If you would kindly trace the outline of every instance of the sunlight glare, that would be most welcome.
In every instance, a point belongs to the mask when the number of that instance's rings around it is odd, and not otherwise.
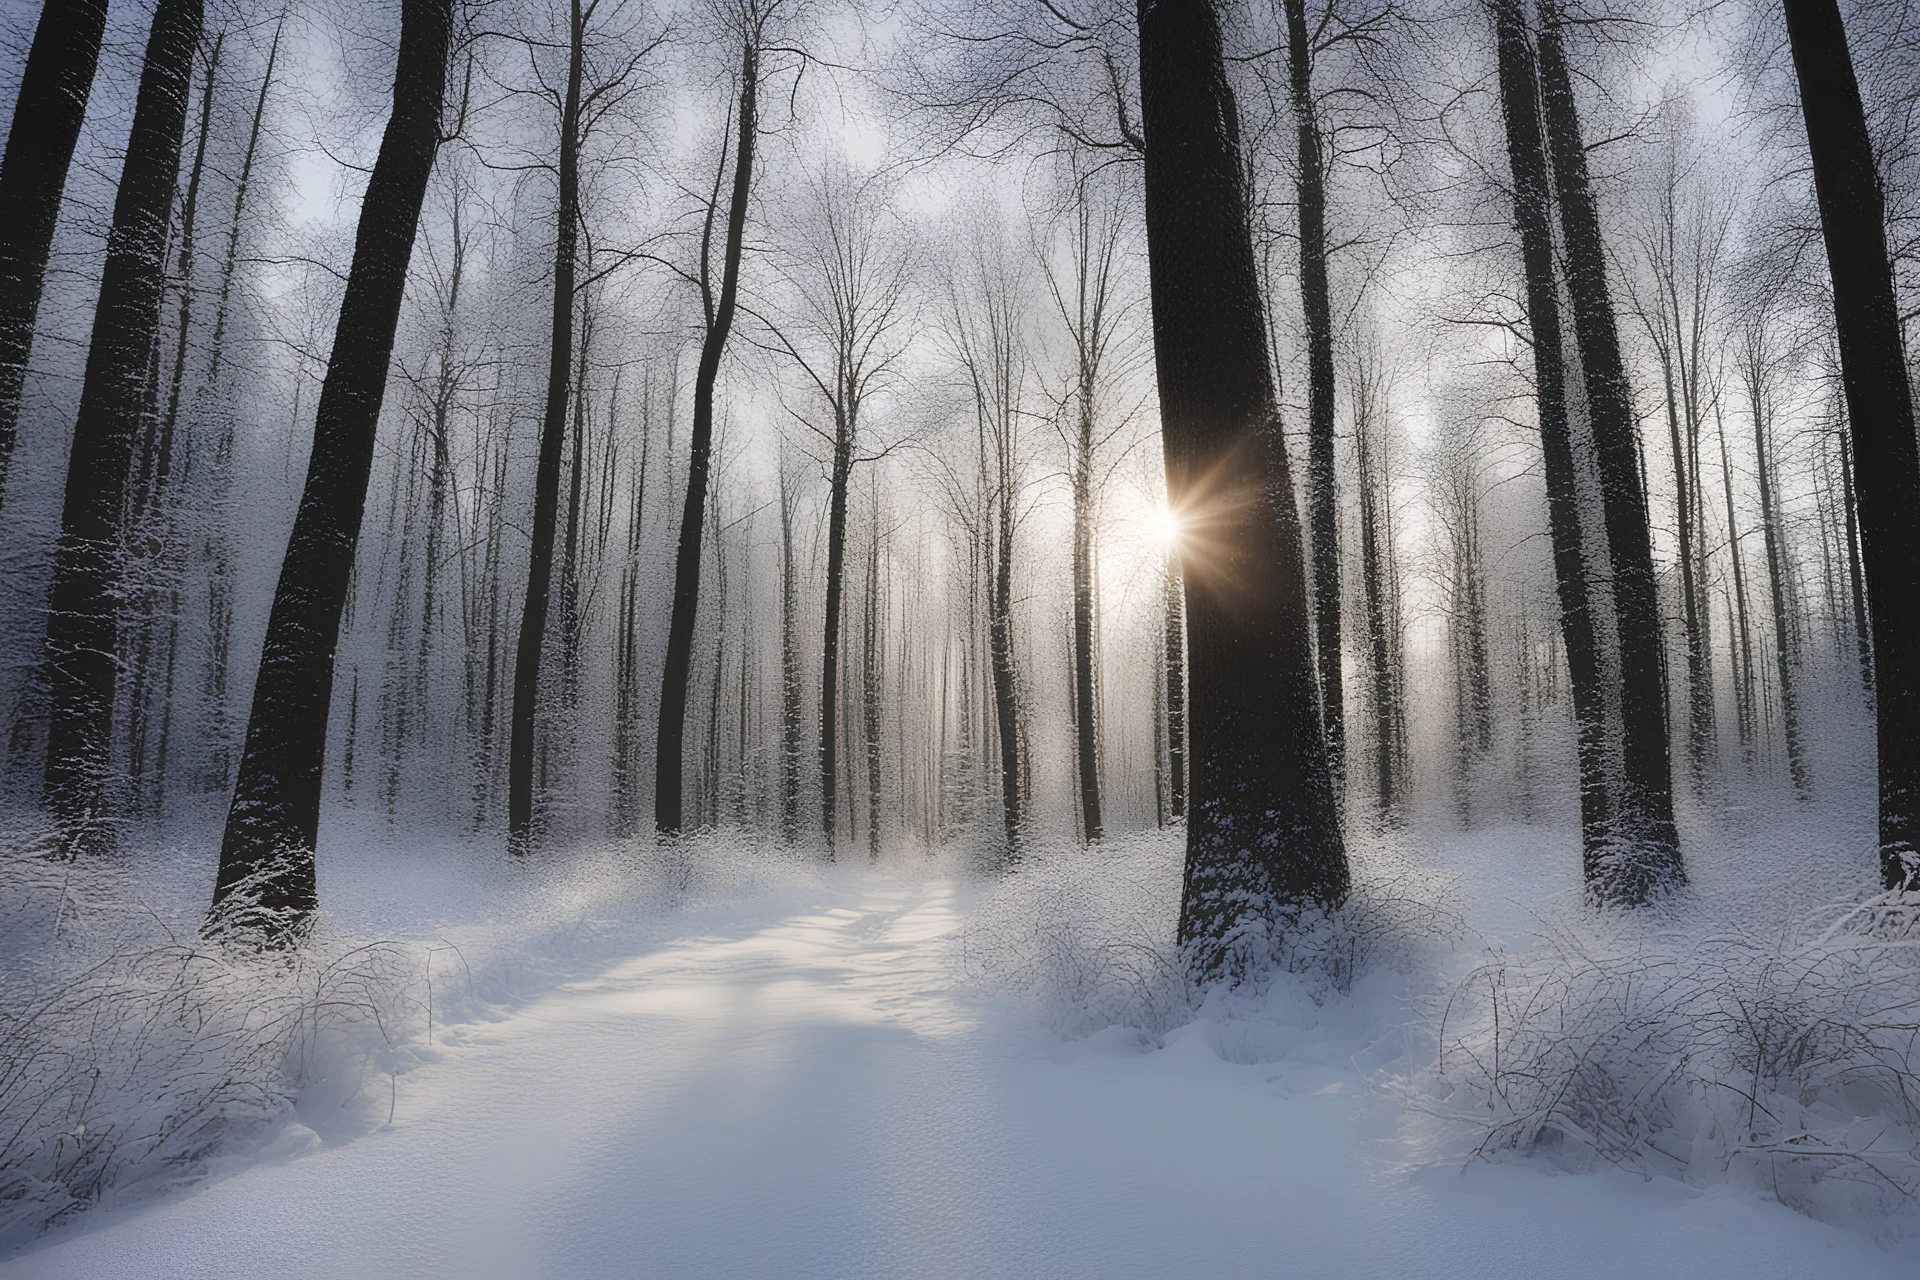
[[[1158,543],[1164,548],[1171,548],[1178,543],[1181,533],[1181,522],[1179,516],[1169,508],[1161,507],[1156,514],[1155,523],[1155,533]]]

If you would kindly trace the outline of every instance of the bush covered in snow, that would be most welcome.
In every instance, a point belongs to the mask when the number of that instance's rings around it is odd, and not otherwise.
[[[1575,1168],[1601,1158],[1704,1185],[1727,1181],[1759,1190],[1819,1218],[1845,1220],[1882,1214],[1920,1197],[1920,900],[1885,894],[1825,907],[1772,934],[1720,920],[1702,924],[1699,910],[1620,914],[1566,913],[1544,920],[1533,948],[1520,952],[1496,949],[1450,992],[1435,1023],[1436,1055],[1415,1096],[1418,1106],[1467,1128],[1476,1157],[1535,1151]]]
[[[702,836],[657,850],[650,842],[603,845],[507,865],[491,847],[399,848],[372,835],[328,856],[329,887],[349,909],[321,916],[300,947],[278,952],[235,935],[211,942],[199,930],[211,871],[205,846],[132,850],[111,858],[61,859],[29,834],[0,847],[0,1235],[1,1254],[90,1207],[127,1204],[196,1180],[221,1167],[320,1136],[334,1140],[388,1120],[403,1073],[432,1055],[436,1027],[488,1016],[632,946],[637,932],[660,928],[689,902],[740,895],[816,874],[805,857],[737,837]],[[463,920],[435,919],[454,908]]]
[[[1193,1019],[1203,1007],[1253,1009],[1277,987],[1315,1007],[1347,991],[1367,972],[1411,973],[1426,945],[1457,936],[1462,926],[1445,879],[1417,868],[1396,840],[1376,835],[1355,843],[1353,894],[1337,909],[1300,908],[1279,921],[1245,929],[1230,948],[1235,1000],[1193,989],[1189,966],[1175,939],[1184,855],[1183,829],[1174,828],[1107,840],[1092,850],[1076,845],[1031,851],[972,917],[960,936],[960,966],[967,982],[1036,1001],[1048,1026],[1066,1037],[1081,1037],[1115,1026],[1133,1028],[1154,1039]]]

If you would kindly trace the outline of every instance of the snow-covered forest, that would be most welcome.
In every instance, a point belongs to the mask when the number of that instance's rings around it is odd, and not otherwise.
[[[1905,0],[377,0],[3,0],[0,15],[0,719],[0,1245],[20,1275],[1317,1275],[1907,1275],[1920,1235],[1920,466],[1910,328],[1920,316],[1920,11]]]

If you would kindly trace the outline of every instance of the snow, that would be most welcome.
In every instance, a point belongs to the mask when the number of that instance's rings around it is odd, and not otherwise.
[[[588,963],[552,944],[555,979],[513,1007],[475,1006],[437,1029],[420,1065],[394,1079],[371,1132],[326,1134],[293,1123],[246,1168],[142,1207],[101,1214],[0,1267],[5,1279],[142,1277],[1104,1277],[1115,1276],[1912,1277],[1920,1258],[1731,1188],[1704,1191],[1611,1168],[1575,1177],[1532,1161],[1470,1165],[1412,1159],[1373,1068],[1392,1054],[1392,983],[1366,984],[1318,1023],[1252,1047],[1209,1011],[1158,1039],[1118,1026],[1075,1040],[1049,1030],[1034,1001],[982,990],[956,962],[957,938],[993,911],[992,891],[961,877],[865,868],[761,880],[598,938],[624,956]]]

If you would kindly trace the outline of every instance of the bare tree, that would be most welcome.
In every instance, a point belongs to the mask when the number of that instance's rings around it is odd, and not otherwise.
[[[270,615],[243,753],[221,851],[211,919],[220,927],[257,924],[281,944],[298,939],[317,904],[314,857],[335,653],[359,535],[394,337],[421,205],[439,142],[454,0],[404,0],[391,113],[362,203],[354,254],[317,414],[307,477]]]
[[[742,250],[758,139],[758,94],[764,70],[762,60],[774,21],[785,13],[784,0],[741,0],[726,13],[726,24],[741,53],[736,102],[728,123],[737,131],[730,153],[725,146],[706,205],[696,281],[701,298],[704,335],[695,384],[688,476],[678,539],[673,600],[662,680],[656,748],[655,825],[660,834],[675,834],[681,829],[686,705],[699,596],[705,511],[711,461],[715,386],[737,307]],[[719,213],[721,181],[729,158],[733,161],[733,181],[727,209],[717,283],[713,274],[712,239]]]
[[[1117,201],[1093,188],[1093,180],[1076,165],[1065,217],[1066,270],[1057,270],[1048,254],[1041,256],[1048,289],[1071,345],[1071,430],[1065,430],[1073,514],[1072,668],[1077,776],[1083,836],[1091,844],[1103,837],[1097,693],[1099,663],[1095,592],[1096,537],[1103,461],[1100,453],[1119,427],[1101,422],[1101,400],[1123,314],[1117,276],[1125,224]]]
[[[90,95],[109,7],[107,0],[45,0],[19,87],[4,158],[0,163],[0,497],[3,501],[17,434],[20,403],[49,254],[68,173]]]
[[[1609,553],[1620,691],[1621,776],[1610,807],[1612,854],[1605,869],[1605,896],[1629,905],[1644,902],[1661,889],[1685,882],[1673,811],[1667,702],[1658,599],[1652,561],[1643,472],[1636,442],[1631,400],[1608,284],[1607,259],[1587,168],[1586,150],[1561,36],[1563,16],[1555,0],[1542,0],[1538,48],[1542,107],[1565,251],[1566,273]]]
[[[1920,457],[1891,266],[1887,257],[1885,205],[1843,23],[1835,0],[1784,0],[1786,22],[1799,83],[1831,280],[1856,470],[1862,552],[1872,625],[1878,750],[1880,848],[1884,883],[1890,888],[1911,888],[1920,881],[1920,742],[1912,728],[1920,706],[1920,594],[1912,589],[1913,568],[1920,559],[1912,513],[1920,506]]]
[[[134,119],[116,198],[80,405],[69,456],[66,492],[44,638],[51,698],[44,798],[70,847],[103,846],[110,838],[104,806],[117,677],[117,625],[123,554],[123,517],[135,436],[147,407],[148,361],[157,339],[164,290],[165,258],[193,67],[202,29],[202,0],[162,0],[151,25]]]
[[[1196,972],[1215,975],[1230,963],[1229,940],[1253,924],[1281,925],[1279,914],[1302,903],[1338,901],[1348,891],[1349,873],[1318,710],[1308,630],[1307,587],[1300,533],[1284,453],[1271,445],[1277,418],[1233,94],[1225,76],[1217,11],[1209,0],[1164,0],[1140,11],[1140,69],[1144,123],[1146,217],[1155,346],[1170,504],[1181,526],[1194,755],[1180,939],[1194,948]]]
[[[914,328],[909,292],[912,263],[891,223],[888,194],[877,178],[856,176],[831,163],[807,182],[801,232],[782,272],[791,298],[781,316],[763,316],[765,336],[755,340],[797,369],[821,414],[788,410],[825,451],[829,486],[819,742],[823,834],[831,850],[838,828],[838,729],[835,707],[840,685],[849,487],[854,468],[888,452],[862,433],[871,400],[893,379]]]

